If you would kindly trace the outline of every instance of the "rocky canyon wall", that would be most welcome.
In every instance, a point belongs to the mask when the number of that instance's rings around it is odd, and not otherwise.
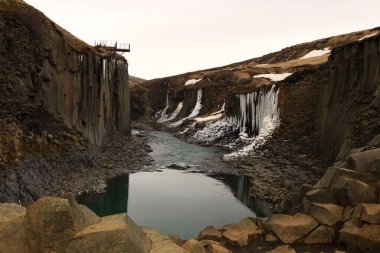
[[[346,157],[351,149],[360,147],[366,145],[375,135],[380,134],[380,36],[374,36],[367,39],[335,48],[332,53],[329,63],[324,72],[326,78],[323,82],[320,95],[318,115],[318,129],[317,133],[318,147],[321,151],[328,161]]]
[[[42,13],[20,0],[10,0],[0,2],[0,46],[2,67],[0,78],[2,91],[1,100],[5,118],[15,116],[27,108],[38,108],[46,111],[56,118],[63,121],[67,127],[80,131],[90,142],[96,145],[101,145],[110,131],[118,131],[128,134],[130,130],[129,118],[130,114],[128,80],[128,63],[122,56],[97,48],[92,47],[72,35],[47,18]],[[17,124],[22,122],[16,120]]]
[[[351,150],[363,146],[380,133],[379,88],[380,67],[379,58],[379,28],[372,29],[323,39],[290,47],[265,56],[218,68],[194,72],[150,81],[142,85],[150,90],[150,105],[154,113],[165,110],[166,118],[173,122],[184,122],[178,119],[186,119],[187,124],[183,124],[179,131],[185,131],[190,138],[200,129],[206,127],[201,136],[206,139],[216,141],[216,139],[204,136],[209,134],[221,137],[220,132],[232,128],[236,139],[236,131],[252,137],[260,133],[260,126],[269,125],[261,123],[266,116],[280,118],[273,135],[276,139],[275,143],[296,143],[313,153],[320,156],[329,164],[341,159],[345,159]],[[188,118],[196,104],[198,90],[202,90],[201,107],[196,117]],[[261,95],[268,100],[270,104],[261,103]],[[269,108],[274,104],[278,105],[278,111]],[[274,87],[276,94],[269,92]],[[181,106],[179,113],[177,104]],[[232,133],[227,131],[224,135]],[[185,130],[190,127],[191,131]]]

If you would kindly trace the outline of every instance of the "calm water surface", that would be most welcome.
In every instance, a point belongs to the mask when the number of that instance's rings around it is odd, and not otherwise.
[[[249,197],[249,178],[236,174],[236,169],[229,167],[219,159],[224,152],[222,149],[202,147],[186,143],[166,133],[159,132],[136,133],[147,139],[153,150],[151,154],[154,161],[150,166],[145,167],[144,171],[118,177],[110,180],[105,193],[99,194],[86,194],[79,197],[79,202],[87,205],[94,211],[101,216],[125,212],[139,225],[151,227],[165,234],[177,234],[184,239],[196,237],[199,231],[204,227],[208,225],[220,226],[229,223],[236,222],[245,217],[265,216],[269,214],[269,205]]]

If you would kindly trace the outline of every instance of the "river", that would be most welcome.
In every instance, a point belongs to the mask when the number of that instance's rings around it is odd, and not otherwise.
[[[135,130],[133,134],[142,138],[146,138],[153,151],[149,154],[154,158],[152,164],[144,167],[143,171],[120,176],[108,181],[108,186],[105,193],[95,194],[84,194],[78,198],[79,202],[88,206],[99,215],[102,216],[125,212],[139,225],[151,227],[165,234],[177,234],[183,239],[195,238],[202,228],[209,225],[220,226],[225,224],[237,222],[244,217],[268,216],[270,207],[267,203],[256,200],[249,196],[249,178],[238,174],[236,169],[221,161],[220,157],[226,152],[222,148],[204,147],[184,142],[167,133],[155,131],[147,132],[140,132]]]

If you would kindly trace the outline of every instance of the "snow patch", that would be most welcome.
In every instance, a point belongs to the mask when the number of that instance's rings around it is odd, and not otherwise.
[[[223,114],[221,113],[217,114],[214,114],[209,116],[203,117],[198,117],[194,119],[198,122],[205,122],[213,120],[219,119],[223,117]]]
[[[185,120],[193,118],[197,116],[198,116],[199,113],[202,107],[201,98],[202,100],[202,91],[200,88],[197,93],[197,101],[195,106],[193,110],[190,115],[186,117],[181,119],[176,122],[170,124],[169,127],[177,127],[181,125],[182,125]]]
[[[298,59],[304,59],[314,57],[321,56],[327,54],[329,54],[331,51],[329,47],[327,47],[321,50],[313,50],[300,58]]]
[[[288,77],[289,76],[293,74],[294,73],[281,73],[279,74],[262,74],[253,76],[253,78],[267,78],[273,81],[281,81]]]
[[[185,86],[192,85],[202,80],[202,78],[200,79],[191,79],[185,82]]]
[[[176,117],[179,113],[181,110],[183,106],[183,102],[179,102],[174,112],[169,116],[167,116],[167,115],[162,118],[156,121],[159,123],[162,123],[171,121],[176,118]],[[165,112],[166,114],[166,109]]]
[[[374,36],[377,35],[377,31],[376,33],[371,34],[363,37],[358,40],[358,41],[362,41],[363,40]]]
[[[228,133],[233,131],[236,130],[236,126],[227,118],[222,118],[222,119],[215,122],[206,126],[201,130],[197,131],[194,135],[193,138],[199,141],[205,142],[207,143],[212,142],[223,137],[224,136]]]
[[[222,118],[224,114],[223,114],[225,110],[225,102],[221,107],[221,109],[220,110],[213,113],[208,116],[203,117],[199,117],[195,118],[196,122],[205,122],[218,119]]]

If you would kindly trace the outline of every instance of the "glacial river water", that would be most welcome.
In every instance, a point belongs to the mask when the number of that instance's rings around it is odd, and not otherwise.
[[[167,133],[154,131],[141,133],[134,130],[134,134],[143,138],[147,138],[149,143],[153,150],[151,154],[154,163],[145,167],[143,171],[117,177],[109,181],[106,192],[101,194],[84,194],[78,198],[79,202],[88,206],[99,215],[103,216],[117,213],[126,212],[138,225],[151,227],[165,234],[177,234],[183,239],[195,238],[202,228],[209,225],[220,226],[230,223],[236,222],[245,217],[265,216],[269,214],[269,207],[267,203],[255,200],[249,196],[249,178],[237,174],[236,169],[222,162],[220,157],[226,152],[218,148],[203,147],[183,142]]]

